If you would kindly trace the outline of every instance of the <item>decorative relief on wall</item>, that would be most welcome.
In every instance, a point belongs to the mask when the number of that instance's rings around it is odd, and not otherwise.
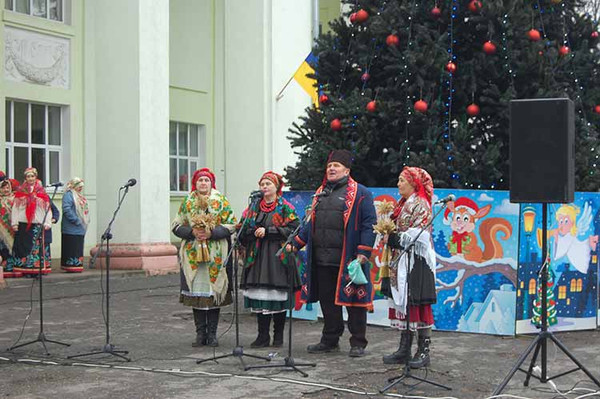
[[[5,78],[9,80],[32,83],[54,87],[69,88],[70,84],[70,70],[69,66],[70,54],[70,40],[62,38],[9,27],[5,27],[5,39],[4,60]]]

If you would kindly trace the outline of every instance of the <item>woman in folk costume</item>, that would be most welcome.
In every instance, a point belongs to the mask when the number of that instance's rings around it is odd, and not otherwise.
[[[240,287],[244,290],[245,306],[257,315],[258,335],[255,341],[251,343],[251,348],[270,346],[270,324],[272,318],[274,327],[273,346],[283,346],[283,340],[286,312],[293,297],[289,299],[289,272],[293,273],[293,291],[299,290],[301,284],[300,277],[293,257],[287,256],[283,259],[276,254],[282,247],[288,236],[295,230],[299,223],[294,207],[282,197],[283,179],[279,174],[270,171],[263,174],[259,181],[259,186],[264,196],[256,207],[246,209],[241,223],[244,227],[240,237],[242,243],[246,248],[246,259]]]
[[[62,207],[63,215],[61,226],[62,237],[61,268],[67,272],[74,273],[79,273],[83,271],[83,261],[84,239],[90,220],[88,205],[87,200],[82,193],[84,186],[84,181],[76,176],[67,183],[66,191],[63,197]]]
[[[392,325],[401,329],[401,339],[398,351],[383,357],[384,364],[401,364],[411,357],[412,333],[418,332],[418,350],[409,362],[410,368],[419,368],[427,366],[430,362],[430,351],[431,329],[434,323],[431,305],[436,303],[435,276],[436,257],[431,241],[431,229],[427,228],[418,238],[409,256],[404,250],[430,221],[432,216],[432,206],[433,184],[430,175],[423,169],[416,167],[405,167],[398,178],[398,189],[401,196],[392,217],[397,226],[396,233],[389,234],[388,243],[394,253],[390,273],[392,295],[390,313]],[[406,330],[407,308],[408,307],[410,326]],[[410,269],[407,276],[407,263]],[[407,288],[410,294],[407,299]]]
[[[36,168],[27,168],[24,173],[25,180],[16,192],[11,217],[12,228],[16,232],[13,247],[13,255],[8,261],[15,271],[28,275],[38,274],[41,263],[42,273],[46,274],[50,272],[50,246],[46,239],[45,231],[50,230],[53,216],[50,207],[50,200],[41,183],[37,178],[38,174]]]
[[[15,233],[11,225],[11,215],[14,197],[11,179],[8,179],[4,172],[0,171],[0,255],[2,258],[2,264],[4,268],[3,278],[8,278],[21,277],[22,273],[13,271],[13,266],[8,264],[8,260],[12,252]]]
[[[227,198],[215,188],[215,175],[209,168],[202,168],[194,173],[192,180],[192,190],[183,201],[175,218],[172,223],[172,230],[175,235],[183,240],[179,253],[181,280],[180,302],[193,308],[197,336],[192,346],[208,345],[214,347],[218,346],[217,335],[220,308],[232,303],[230,279],[232,268],[231,258],[226,266],[223,262],[228,254],[230,243],[230,236],[235,230],[236,219]]]

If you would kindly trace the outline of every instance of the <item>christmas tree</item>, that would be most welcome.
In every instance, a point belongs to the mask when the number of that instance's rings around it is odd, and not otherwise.
[[[547,325],[551,326],[557,323],[557,319],[556,302],[553,290],[555,274],[551,270],[546,272],[548,275],[548,281],[546,286],[547,304]],[[540,278],[537,291],[537,296],[533,304],[533,316],[531,321],[535,326],[540,327],[542,323],[542,289],[541,278]]]
[[[300,159],[295,166],[287,168],[286,175],[293,189],[313,189],[322,179],[327,155],[331,149],[346,148],[353,152],[355,159],[352,174],[358,181],[368,186],[394,186],[403,165],[423,166],[433,176],[435,187],[508,189],[509,102],[513,99],[567,97],[574,101],[576,112],[576,189],[593,192],[600,188],[600,173],[597,169],[598,155],[598,125],[600,121],[600,89],[598,35],[596,23],[582,10],[583,0],[442,0],[438,1],[390,0],[343,0],[351,8],[347,14],[331,23],[332,32],[320,36],[312,52],[318,57],[315,76],[320,94],[320,108],[311,107],[290,130],[291,144]]]

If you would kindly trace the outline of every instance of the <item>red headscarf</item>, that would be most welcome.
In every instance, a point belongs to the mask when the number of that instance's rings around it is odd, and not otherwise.
[[[268,171],[263,174],[258,183],[260,184],[261,181],[266,179],[272,182],[277,188],[277,196],[281,196],[282,194],[282,190],[285,184],[284,183],[282,176],[272,171]]]
[[[23,182],[15,193],[15,206],[23,205],[24,204],[26,208],[26,214],[28,230],[31,225],[35,216],[37,206],[41,206],[45,207],[49,206],[50,200],[40,180],[36,180],[32,185],[26,181]]]
[[[428,172],[421,168],[417,167],[411,167],[405,166],[400,174],[414,189],[416,194],[420,197],[426,200],[430,207],[432,203],[433,189],[433,182],[431,177]],[[392,217],[395,220],[399,215],[406,201],[405,197],[402,197],[394,210]]]
[[[210,180],[212,189],[216,189],[216,184],[215,186],[216,179],[214,173],[208,168],[202,168],[200,169],[195,171],[193,175],[192,182],[191,190],[190,191],[192,192],[196,190],[196,184],[199,178],[202,177],[208,177]]]

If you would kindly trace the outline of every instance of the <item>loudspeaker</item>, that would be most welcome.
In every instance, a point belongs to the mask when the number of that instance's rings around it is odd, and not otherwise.
[[[510,202],[553,203],[569,203],[574,201],[574,128],[574,104],[570,99],[562,98],[534,99],[514,100],[510,102]]]

